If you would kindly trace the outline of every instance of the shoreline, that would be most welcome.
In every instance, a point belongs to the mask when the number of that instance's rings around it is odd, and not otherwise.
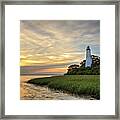
[[[61,91],[49,89],[47,86],[42,87],[42,86],[35,85],[26,83],[27,82],[21,83],[21,92],[23,88],[24,89],[24,93],[20,92],[22,93],[20,99],[23,100],[90,100],[89,98],[82,96],[81,97],[72,95],[67,93],[65,93]],[[26,87],[23,87],[24,86]]]
[[[64,74],[20,74],[20,76],[52,76],[50,77],[55,76],[64,76]]]
[[[63,94],[67,94],[68,95],[79,99],[87,99],[87,100],[98,100],[89,95],[76,95],[76,94],[72,94],[66,91],[65,92],[61,90],[55,90],[55,89],[52,89],[46,86],[41,86],[36,84],[32,84],[35,85],[36,87],[42,87],[43,88],[49,89],[50,91],[52,91],[52,92],[56,92],[56,93],[63,93]],[[30,83],[31,85],[32,83]],[[27,82],[26,82],[27,83]],[[29,83],[28,84],[29,84]]]
[[[83,80],[82,82],[79,80],[77,80],[77,85],[76,83],[76,79],[74,82],[74,80],[68,80],[71,79],[70,77],[74,77],[75,80],[75,76],[76,77],[80,79],[81,77],[80,75],[68,75],[66,76],[54,76],[42,78],[37,78],[29,80],[26,82],[37,86],[46,87],[47,87],[52,91],[57,91],[67,94],[71,95],[71,96],[86,98],[89,100],[99,100],[100,96],[99,98],[99,93],[95,90],[97,90],[97,88],[95,88],[94,83],[92,81],[88,80],[88,83],[90,83],[88,86],[87,90],[85,85],[87,85],[86,82],[86,80]],[[84,76],[86,75],[81,76],[84,77],[81,79],[88,77],[92,77],[97,76],[99,75],[95,75],[93,76],[94,75],[89,76],[91,75],[87,76],[89,75]],[[91,82],[94,85],[92,86],[91,87]],[[66,81],[66,80],[68,76],[69,79]],[[83,87],[82,88],[81,85],[82,83]],[[78,87],[81,87],[80,90],[79,89]],[[72,85],[74,85],[75,83],[75,86]],[[99,85],[99,82],[98,83]],[[95,92],[96,91],[96,94]],[[88,94],[89,93],[91,94]]]

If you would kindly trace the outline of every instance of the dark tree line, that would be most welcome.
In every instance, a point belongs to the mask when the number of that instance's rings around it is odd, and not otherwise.
[[[67,70],[68,70],[66,74],[69,75],[99,75],[100,73],[100,57],[93,55],[92,56],[92,66],[90,67],[85,67],[85,64],[86,60],[84,60],[79,64],[81,65],[78,65],[74,64],[69,66]]]

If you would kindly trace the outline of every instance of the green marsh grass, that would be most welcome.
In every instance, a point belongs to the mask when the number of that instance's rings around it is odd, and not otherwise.
[[[100,99],[100,76],[98,75],[66,75],[62,76],[55,76],[51,77],[39,78],[32,79],[27,82],[33,84],[34,84],[42,86],[47,86],[49,88],[56,90],[58,90],[72,94],[80,96],[83,95],[87,96],[88,95],[97,99]]]

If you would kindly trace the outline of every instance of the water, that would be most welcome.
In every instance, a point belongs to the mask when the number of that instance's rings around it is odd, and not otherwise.
[[[34,78],[40,78],[47,77],[51,77],[53,75],[22,75],[20,76],[21,82],[24,82]]]
[[[20,99],[23,100],[73,100],[88,99],[90,98],[79,97],[73,96],[69,94],[58,91],[51,90],[47,87],[43,87],[34,85],[35,84],[29,84],[25,82],[27,81],[34,78],[50,77],[52,75],[26,75],[24,76],[20,76]]]

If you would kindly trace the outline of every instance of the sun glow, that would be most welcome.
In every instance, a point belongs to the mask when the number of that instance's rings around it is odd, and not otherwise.
[[[22,20],[20,23],[20,66],[38,66],[40,67],[39,71],[50,72],[65,72],[65,67],[74,62],[79,64],[81,60],[85,59],[85,51],[84,51],[87,45],[91,45],[92,48],[94,48],[92,52],[99,55],[99,22],[98,20],[74,21],[62,21],[56,20],[58,21],[50,20],[52,21],[46,20],[43,21],[39,20]],[[44,69],[40,66],[44,66],[45,68]]]

